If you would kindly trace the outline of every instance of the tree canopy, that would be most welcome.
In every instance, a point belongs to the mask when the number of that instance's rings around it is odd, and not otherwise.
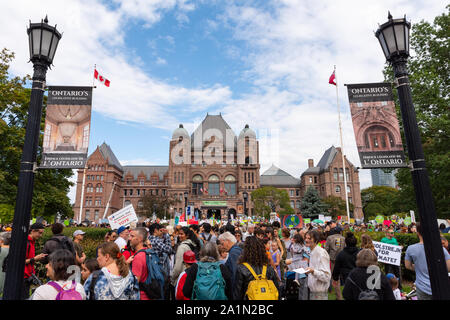
[[[30,80],[29,74],[23,77],[12,77],[9,73],[10,64],[15,54],[4,48],[0,53],[0,218],[3,223],[12,221],[16,198],[21,157],[25,138],[25,134],[31,90],[25,87]],[[73,211],[67,194],[72,183],[68,180],[73,174],[71,169],[44,169],[36,171],[31,212],[33,217],[41,216],[50,221],[53,216],[59,212],[62,216],[73,217]],[[46,96],[44,98],[44,106],[41,124],[40,147],[38,147],[38,165],[41,157],[43,134],[45,119]]]
[[[409,75],[413,100],[422,141],[425,158],[438,218],[450,218],[450,81],[450,71],[449,67],[450,55],[450,20],[449,15],[450,5],[447,5],[445,12],[435,18],[433,23],[422,21],[412,25],[410,46],[411,50],[411,56],[408,61]],[[405,168],[398,171],[397,178],[400,189],[400,200],[411,209],[417,210],[413,185],[410,170]],[[384,72],[386,81],[393,82],[393,77],[392,67],[387,66]],[[396,92],[394,92],[398,112],[399,108],[398,98]],[[400,122],[403,137],[404,137],[402,122]],[[406,151],[406,140],[403,138]]]
[[[271,212],[278,212],[282,215],[293,214],[294,210],[290,205],[289,196],[288,191],[269,186],[265,186],[254,190],[251,194],[251,199],[254,205],[254,208],[257,215],[261,215],[268,218]]]

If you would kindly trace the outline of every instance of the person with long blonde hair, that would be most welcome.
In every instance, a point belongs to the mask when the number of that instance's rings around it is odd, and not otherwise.
[[[372,250],[375,254],[377,257],[378,255],[378,254],[373,244],[372,239],[369,235],[365,234],[362,234],[361,237],[361,249],[368,249]]]
[[[97,260],[100,267],[101,271],[94,280],[92,273],[85,283],[84,288],[86,293],[87,299],[92,300],[139,300],[140,298],[139,286],[138,281],[129,268],[117,244],[113,242],[105,242],[99,246]]]

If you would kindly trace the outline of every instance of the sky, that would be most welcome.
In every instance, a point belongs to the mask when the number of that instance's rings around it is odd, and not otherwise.
[[[123,165],[167,165],[169,160],[169,143],[173,131],[182,123],[191,135],[207,114],[221,114],[237,136],[247,123],[256,133],[260,144],[261,174],[274,164],[298,179],[312,158],[316,165],[327,148],[340,146],[338,116],[338,106],[341,114],[345,155],[356,167],[360,167],[345,84],[382,82],[385,59],[374,33],[379,25],[387,21],[388,9],[395,18],[406,16],[413,24],[423,20],[431,22],[445,10],[445,4],[438,0],[365,0],[316,1],[302,0],[280,0],[264,1],[242,0],[43,0],[39,1],[25,0],[8,1],[0,0],[0,46],[16,53],[9,72],[14,76],[32,74],[26,30],[29,21],[38,22],[47,15],[50,23],[63,33],[52,67],[47,74],[47,85],[91,86],[95,83],[89,154],[105,141]],[[94,65],[111,83],[109,88],[93,80]],[[370,170],[360,169],[361,189],[371,186]],[[328,80],[335,66],[338,86],[329,85]],[[73,204],[76,190],[74,186],[68,194]]]

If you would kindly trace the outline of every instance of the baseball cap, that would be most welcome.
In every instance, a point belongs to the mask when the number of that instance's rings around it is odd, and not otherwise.
[[[81,230],[77,230],[73,233],[73,237],[77,236],[78,235],[83,235],[86,233]]]
[[[390,273],[386,274],[386,277],[389,279],[396,279],[396,276],[394,274]]]
[[[191,250],[187,250],[183,255],[183,261],[186,263],[193,264],[191,263],[196,263],[197,261],[195,257],[195,253]]]
[[[122,226],[120,227],[119,228],[117,232],[117,234],[121,235],[119,234],[121,233],[130,227],[126,227]]]

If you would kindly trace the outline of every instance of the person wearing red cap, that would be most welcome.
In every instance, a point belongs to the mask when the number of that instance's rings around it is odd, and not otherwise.
[[[185,270],[182,272],[178,278],[176,285],[175,292],[176,294],[175,299],[178,300],[190,300],[190,298],[183,295],[183,288],[187,277],[186,270],[191,267],[194,263],[198,263],[195,257],[195,253],[191,250],[188,251],[186,251],[183,255],[183,261],[185,266]]]

